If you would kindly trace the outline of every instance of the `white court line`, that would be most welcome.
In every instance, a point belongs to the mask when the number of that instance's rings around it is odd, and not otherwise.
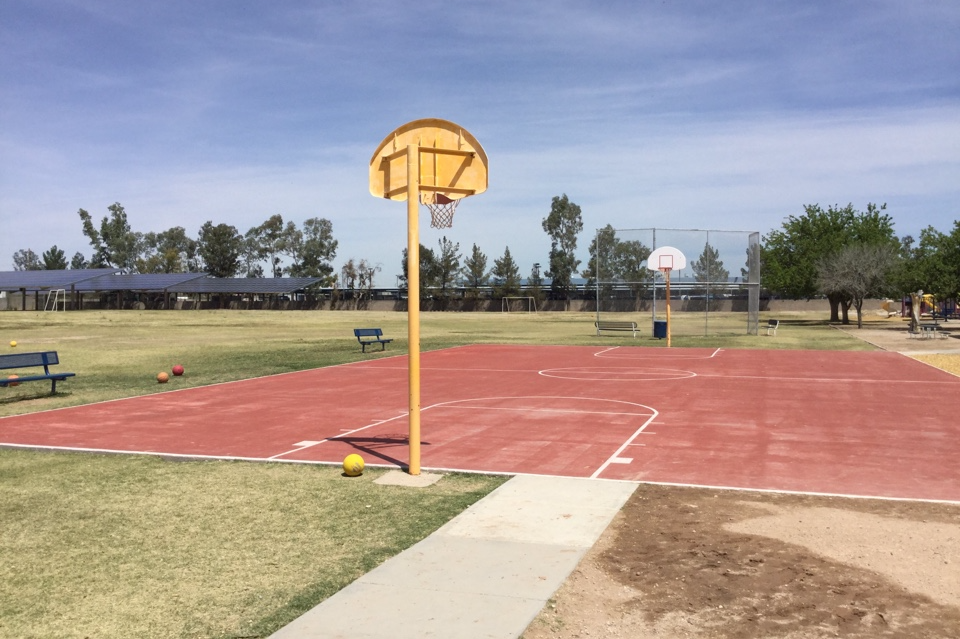
[[[617,415],[640,416],[647,414],[646,411],[642,413],[604,411],[593,411],[568,409],[536,408],[535,409],[527,408],[485,407],[482,406],[478,407],[456,407],[460,410],[476,410],[526,412],[551,413],[559,413],[583,415]]]
[[[406,412],[395,417],[376,421],[361,427],[343,432],[339,434],[311,443],[311,445],[299,447],[265,458],[272,461],[275,460],[283,461],[278,458],[290,454],[298,452],[321,445],[332,440],[339,439],[364,430],[408,416]]]
[[[940,381],[905,379],[880,379],[835,377],[779,377],[756,375],[700,374],[699,377],[706,378],[729,379],[752,379],[759,380],[801,382],[832,383],[843,382],[881,384],[885,383],[896,384],[935,384],[956,385],[958,380],[948,380]]]
[[[614,452],[589,478],[596,479],[607,467],[616,462],[613,460],[620,459],[621,454],[644,430],[659,414],[655,409],[650,408],[653,413],[639,429]]]
[[[607,357],[611,359],[666,359],[671,358],[687,360],[711,359],[716,357],[723,349],[718,347],[715,351],[708,356],[702,357],[692,357],[675,354],[668,351],[663,351],[661,347],[650,347],[649,356],[642,355],[631,357],[618,358],[612,357]],[[597,358],[604,358],[606,354],[625,347],[617,346],[598,351],[592,355]],[[657,355],[653,354],[653,348],[657,348]]]

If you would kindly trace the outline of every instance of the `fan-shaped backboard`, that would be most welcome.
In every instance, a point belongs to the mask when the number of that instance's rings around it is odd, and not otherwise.
[[[453,200],[484,192],[487,187],[487,157],[482,147],[472,134],[453,122],[435,118],[412,121],[399,127],[385,138],[371,158],[369,172],[370,193],[376,197],[402,201],[407,199],[407,147],[412,144],[419,148],[419,191],[430,198],[439,193]]]

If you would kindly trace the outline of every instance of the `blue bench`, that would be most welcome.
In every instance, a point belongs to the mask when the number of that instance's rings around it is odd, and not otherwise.
[[[384,339],[381,328],[359,328],[354,330],[354,333],[362,347],[362,352],[365,352],[366,345],[380,344],[383,352],[386,345],[394,340],[392,339]]]
[[[38,373],[33,375],[19,376],[15,378],[0,377],[0,387],[12,386],[27,382],[48,380],[52,382],[51,395],[56,394],[56,381],[62,381],[69,377],[75,376],[75,373],[65,372],[50,372],[49,366],[59,364],[58,354],[54,351],[43,352],[20,353],[5,355],[0,355],[0,370],[20,369],[38,367],[43,367],[43,375]]]

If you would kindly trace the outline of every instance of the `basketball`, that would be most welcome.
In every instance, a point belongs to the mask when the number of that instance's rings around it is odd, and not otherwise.
[[[343,468],[345,474],[352,477],[361,475],[364,469],[364,460],[359,454],[350,454],[344,459]]]
[[[8,376],[8,379],[18,379],[18,375],[14,374]],[[10,387],[14,387],[19,385],[19,383],[17,382],[12,382],[8,384]],[[361,471],[362,469],[362,459],[360,463],[361,467]]]
[[[16,347],[17,345],[17,343],[14,339],[12,342],[11,340],[9,344],[10,346],[11,347]]]
[[[159,372],[156,378],[159,384],[160,383],[167,383],[169,376],[164,372]]]
[[[172,372],[174,376],[181,376],[184,374],[184,370],[183,366],[179,365],[174,365],[172,368]]]

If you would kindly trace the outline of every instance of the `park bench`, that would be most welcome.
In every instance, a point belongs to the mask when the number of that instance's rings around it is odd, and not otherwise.
[[[362,347],[362,352],[365,352],[366,345],[381,344],[381,351],[385,350],[385,345],[393,341],[393,339],[383,339],[381,328],[356,328],[354,333]]]
[[[597,337],[601,336],[601,331],[628,331],[632,332],[633,337],[636,337],[637,331],[637,323],[633,321],[597,321],[595,324],[597,331]]]
[[[56,381],[62,381],[69,377],[75,376],[75,373],[65,372],[50,372],[49,366],[59,364],[58,354],[54,351],[42,352],[18,353],[6,355],[0,355],[0,370],[20,369],[38,367],[43,367],[44,374],[20,376],[14,378],[0,377],[0,387],[12,386],[27,382],[48,380],[52,383],[51,394],[56,394]]]
[[[767,325],[767,335],[776,335],[777,329],[779,325],[779,319],[769,319]]]

